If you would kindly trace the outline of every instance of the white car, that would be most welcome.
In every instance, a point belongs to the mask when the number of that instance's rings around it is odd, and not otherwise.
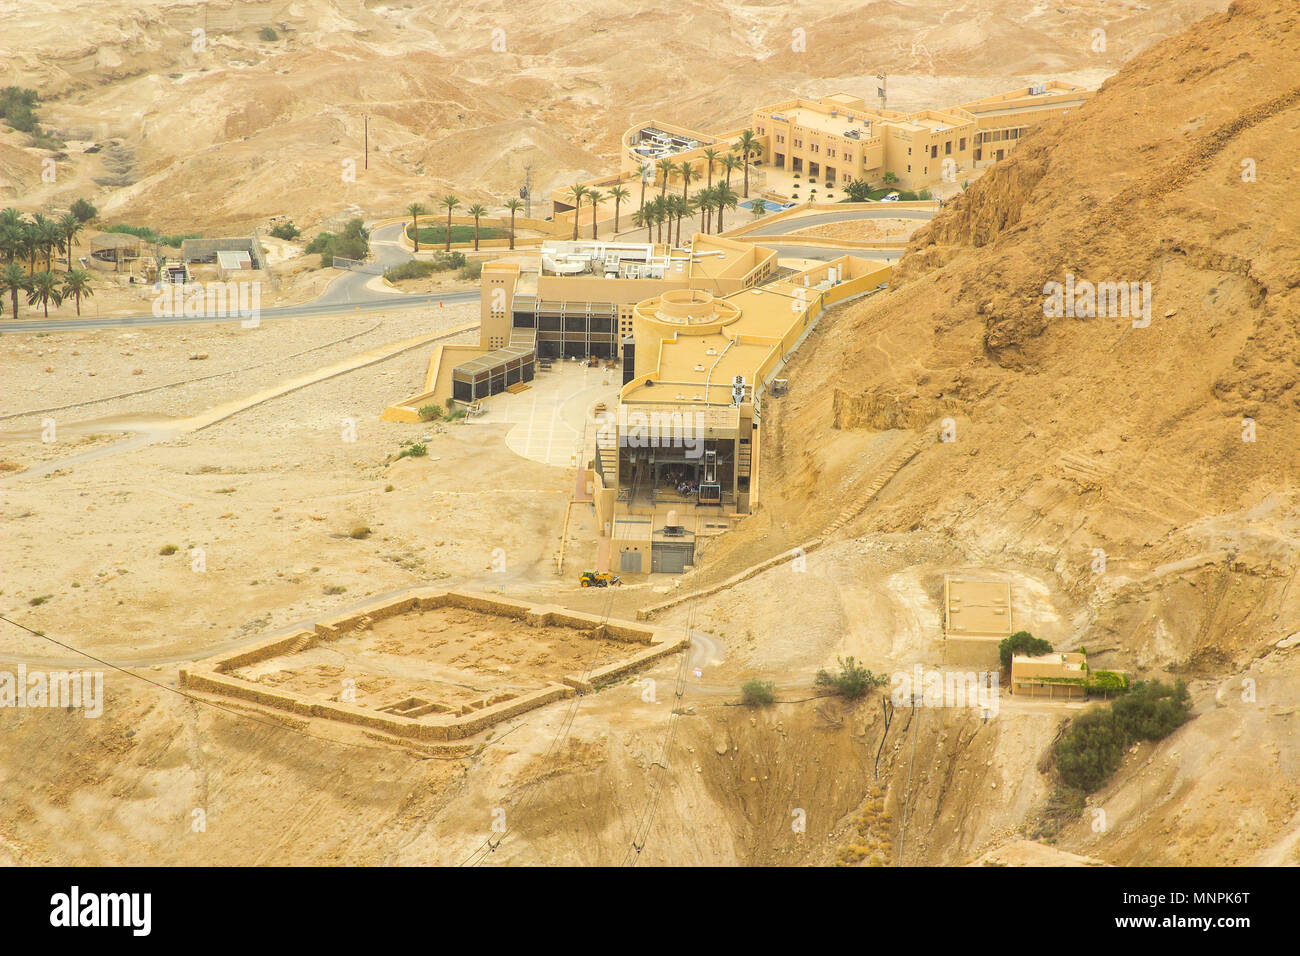
[[[896,202],[900,201],[900,194],[897,192],[891,192],[885,196],[879,201],[884,202]]]

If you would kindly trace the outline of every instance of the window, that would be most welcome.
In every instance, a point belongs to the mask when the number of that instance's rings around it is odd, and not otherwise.
[[[938,148],[937,144],[931,146],[930,150],[930,154],[931,158],[937,158],[938,152]]]
[[[945,141],[945,155],[951,155],[952,151],[952,141]]]
[[[910,175],[912,168],[910,164],[908,164],[907,167],[907,171]]]
[[[966,137],[959,138],[959,145],[958,147],[959,151],[965,151],[966,147]]]

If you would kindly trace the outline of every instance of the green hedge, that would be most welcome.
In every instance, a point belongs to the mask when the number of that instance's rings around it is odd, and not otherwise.
[[[445,225],[431,227],[422,227],[419,231],[419,241],[422,245],[444,245],[447,230]],[[452,225],[451,230],[451,243],[472,243],[474,239],[474,229],[472,225]],[[479,230],[479,241],[491,239],[508,238],[509,234],[508,230],[493,227],[481,226]],[[405,227],[408,240],[412,238],[412,230],[409,222]]]

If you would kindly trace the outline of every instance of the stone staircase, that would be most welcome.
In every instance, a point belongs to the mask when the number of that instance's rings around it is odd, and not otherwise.
[[[836,532],[862,513],[879,492],[894,476],[903,467],[925,447],[935,441],[933,435],[928,428],[923,434],[896,451],[885,463],[863,493],[839,514],[823,533],[823,537],[827,537]]]

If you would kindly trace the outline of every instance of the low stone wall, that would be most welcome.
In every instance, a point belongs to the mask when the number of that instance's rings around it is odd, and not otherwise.
[[[376,601],[358,610],[317,622],[312,629],[303,629],[268,639],[180,672],[182,687],[230,697],[306,717],[327,719],[380,731],[394,737],[430,741],[447,741],[473,736],[501,721],[624,676],[657,659],[687,648],[690,639],[684,632],[652,628],[629,621],[605,618],[553,605],[536,606],[505,597],[474,592],[424,588]],[[549,681],[538,689],[463,714],[427,713],[417,717],[406,717],[341,702],[308,701],[290,692],[279,691],[232,676],[231,671],[280,656],[300,652],[321,642],[334,640],[376,621],[406,613],[452,606],[518,620],[524,626],[566,626],[594,632],[595,636],[644,646],[626,658],[595,669],[585,677],[566,675],[561,682]]]

